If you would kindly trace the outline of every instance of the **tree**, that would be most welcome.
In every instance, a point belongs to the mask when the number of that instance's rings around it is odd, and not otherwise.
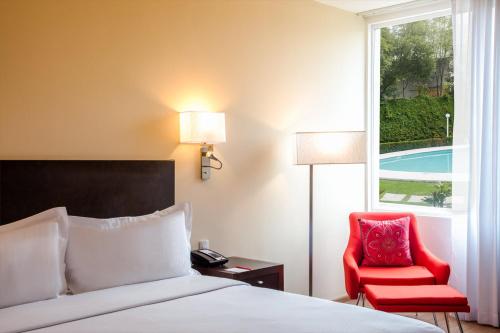
[[[449,83],[453,81],[452,72],[452,36],[451,19],[447,17],[442,17],[431,20],[426,20],[413,22],[388,28],[381,29],[380,87],[381,99],[387,96],[394,96],[399,88],[404,99],[407,89],[411,85],[420,87],[419,92],[428,91],[428,84],[431,79],[436,82],[436,95],[443,95],[445,83]]]
[[[395,37],[389,28],[381,28],[381,46],[380,69],[380,91],[381,97],[394,94],[395,87],[396,83],[396,78],[394,69],[393,64],[394,58],[395,60],[394,51]]]
[[[402,93],[402,97],[405,98],[405,91],[410,83],[417,84],[422,83],[430,79],[433,67],[432,50],[427,40],[427,34],[429,30],[427,21],[418,21],[395,27],[396,36],[394,50],[395,57],[393,64],[396,78],[401,87]]]
[[[428,33],[429,42],[432,48],[434,64],[434,79],[436,83],[436,92],[437,96],[442,96],[445,79],[449,82],[452,80],[452,63],[453,57],[452,34],[452,25],[450,17],[439,17],[429,21],[429,35]]]

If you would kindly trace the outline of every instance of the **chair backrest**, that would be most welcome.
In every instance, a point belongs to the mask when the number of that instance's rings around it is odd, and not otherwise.
[[[350,229],[349,246],[356,250],[354,252],[359,265],[363,258],[363,253],[360,228],[358,220],[362,218],[372,220],[390,220],[408,216],[410,217],[409,238],[411,255],[414,263],[419,262],[419,255],[424,246],[419,236],[416,217],[413,213],[407,212],[354,212],[349,215]]]

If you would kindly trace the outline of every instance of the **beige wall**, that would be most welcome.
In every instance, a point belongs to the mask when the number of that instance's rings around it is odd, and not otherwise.
[[[35,1],[8,0],[0,2],[0,159],[176,159],[177,201],[191,200],[195,208],[193,242],[208,237],[213,248],[229,255],[238,255],[277,261],[286,264],[286,290],[305,293],[307,289],[307,263],[308,167],[293,165],[293,133],[297,131],[364,129],[364,61],[365,27],[362,18],[310,0],[158,1],[107,0]],[[330,298],[344,294],[340,260],[347,233],[346,217],[349,210],[362,209],[364,202],[364,172],[363,167],[325,166],[317,168],[317,245],[317,295]],[[208,183],[199,181],[199,146],[178,144],[178,112],[192,109],[227,112],[227,143],[216,146],[216,151],[224,163],[224,169],[216,172]]]

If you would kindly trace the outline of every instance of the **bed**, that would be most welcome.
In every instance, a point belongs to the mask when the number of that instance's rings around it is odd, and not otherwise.
[[[264,333],[285,332],[388,332],[422,333],[427,332],[442,332],[439,328],[417,320],[345,304],[262,288],[253,287],[238,281],[198,275],[190,275],[173,278],[109,288],[8,307],[0,309],[0,333],[25,332],[179,332],[260,332]],[[0,223],[8,223],[51,207],[66,206],[69,213],[98,218],[141,215],[173,205],[175,201],[175,161],[0,161]]]

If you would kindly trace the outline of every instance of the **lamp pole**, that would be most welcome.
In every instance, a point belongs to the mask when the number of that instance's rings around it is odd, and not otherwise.
[[[314,164],[356,164],[365,163],[366,159],[366,133],[363,131],[342,131],[340,132],[302,132],[296,133],[296,143],[297,165],[309,165],[309,197],[308,250],[309,254],[308,271],[309,275],[308,288],[308,295],[313,296],[313,286],[314,260],[313,256],[314,248],[313,242],[314,238],[314,209]],[[337,149],[333,150],[330,148],[340,146],[346,149]]]
[[[449,124],[450,114],[448,113],[446,113],[446,122],[447,120],[446,127],[446,136],[448,139],[449,135]]]
[[[313,202],[314,184],[314,179],[313,164],[310,164],[309,167],[310,172],[309,173],[310,178],[309,179],[309,272],[308,270],[309,276],[309,281],[308,288],[309,296],[313,296],[313,230],[314,232],[313,225],[313,210],[314,206]]]

